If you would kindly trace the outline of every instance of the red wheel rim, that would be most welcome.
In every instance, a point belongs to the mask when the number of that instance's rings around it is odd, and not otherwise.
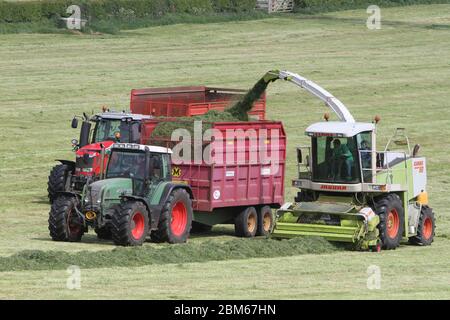
[[[145,227],[145,220],[143,214],[140,212],[136,212],[132,219],[132,230],[131,230],[133,238],[137,240],[139,240],[143,235]]]
[[[424,239],[427,240],[431,238],[433,230],[433,226],[432,221],[430,217],[426,217],[426,218],[423,224],[423,231],[422,231]]]
[[[390,211],[388,215],[386,224],[387,228],[387,234],[391,239],[395,239],[397,237],[400,225],[400,221],[399,216],[396,210],[394,209]]]
[[[183,202],[182,203],[181,201],[176,203],[172,210],[172,214],[171,227],[172,233],[176,236],[181,236],[185,231],[187,223],[187,211],[185,206]]]

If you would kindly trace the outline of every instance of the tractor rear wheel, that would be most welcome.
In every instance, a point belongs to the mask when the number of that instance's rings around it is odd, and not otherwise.
[[[380,221],[378,228],[380,232],[380,237],[382,244],[382,248],[388,250],[397,248],[400,244],[404,229],[404,209],[400,197],[396,194],[390,194],[381,198],[377,201],[375,206],[377,215],[379,215]]]
[[[68,196],[60,196],[55,199],[51,207],[48,220],[50,235],[54,241],[66,241],[75,242],[80,241],[84,232],[84,227],[82,218],[78,214],[76,209],[79,204],[76,197]]]
[[[264,206],[258,210],[258,225],[256,235],[259,236],[269,236],[272,231],[274,222],[273,220],[273,216],[271,208],[268,206]]]
[[[162,210],[158,225],[158,229],[152,232],[151,235],[152,240],[156,242],[183,243],[187,241],[191,230],[193,217],[192,201],[186,190],[182,189],[175,189],[170,195],[163,207]]]
[[[409,238],[409,242],[413,244],[426,246],[431,244],[433,242],[435,233],[435,219],[433,210],[427,206],[423,206],[421,212],[416,236]]]
[[[256,209],[253,207],[247,207],[236,217],[235,222],[235,232],[236,236],[241,237],[246,237],[248,238],[253,237],[256,235],[258,224],[258,215]]]
[[[127,246],[138,246],[144,243],[148,234],[149,228],[149,213],[145,205],[139,201],[127,201],[119,206],[115,211],[111,220],[111,228],[110,228],[113,240],[116,245]]]
[[[60,164],[53,167],[48,178],[48,197],[51,204],[54,200],[57,196],[57,193],[65,190],[66,183],[68,175],[70,171],[69,165]]]
[[[100,239],[107,240],[111,240],[112,238],[112,233],[110,228],[108,227],[104,227],[100,228],[95,228],[94,230],[97,235],[98,238]]]

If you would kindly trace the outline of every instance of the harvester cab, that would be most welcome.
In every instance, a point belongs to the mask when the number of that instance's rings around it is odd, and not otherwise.
[[[78,128],[78,119],[82,120],[79,140],[75,139],[72,140],[72,145],[76,155],[76,161],[58,160],[60,163],[53,168],[50,174],[48,184],[48,195],[51,203],[60,192],[81,192],[84,186],[89,180],[94,181],[102,177],[105,168],[107,163],[107,155],[105,152],[115,142],[140,143],[140,130],[142,120],[153,118],[150,116],[117,112],[106,111],[90,117],[84,113],[83,117],[74,117],[71,124],[72,128]]]
[[[172,243],[185,242],[189,235],[193,217],[193,213],[191,197],[192,193],[190,187],[184,184],[172,182],[171,167],[171,150],[163,147],[124,143],[114,143],[108,151],[110,157],[104,179],[85,185],[81,198],[71,195],[66,195],[58,198],[52,206],[50,214],[50,220],[55,223],[49,223],[50,232],[53,239],[63,241],[79,241],[84,233],[89,227],[94,228],[99,238],[112,239],[116,245],[141,245],[150,233],[154,241],[166,241]]]
[[[418,155],[418,144],[411,152],[410,143],[403,128],[398,128],[382,152],[376,149],[377,126],[378,118],[372,123],[355,122],[348,110],[342,103],[316,84],[295,74],[282,72],[283,79],[289,80],[306,89],[326,102],[342,121],[328,121],[329,115],[325,117],[326,121],[313,124],[306,129],[306,134],[312,140],[310,145],[297,148],[298,178],[292,181],[293,187],[300,189],[294,202],[284,204],[277,212],[273,236],[283,238],[302,236],[320,236],[332,241],[351,242],[356,248],[366,250],[396,249],[404,238],[415,244],[428,245],[433,241],[435,226],[434,213],[428,205],[426,163],[426,159]]]

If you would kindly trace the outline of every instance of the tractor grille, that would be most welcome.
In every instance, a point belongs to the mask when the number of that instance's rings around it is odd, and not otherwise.
[[[77,157],[76,162],[76,170],[79,171],[86,172],[84,173],[92,172],[93,163],[94,161],[94,157],[84,156],[80,157]],[[90,169],[91,170],[86,170],[86,169]]]

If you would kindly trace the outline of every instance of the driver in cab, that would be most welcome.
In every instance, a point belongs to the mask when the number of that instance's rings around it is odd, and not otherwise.
[[[352,180],[352,168],[354,160],[353,156],[350,150],[346,144],[342,144],[339,139],[335,139],[333,142],[332,159],[331,157],[332,167],[332,174],[334,179],[343,177],[341,171],[344,167],[344,178],[347,180]]]

